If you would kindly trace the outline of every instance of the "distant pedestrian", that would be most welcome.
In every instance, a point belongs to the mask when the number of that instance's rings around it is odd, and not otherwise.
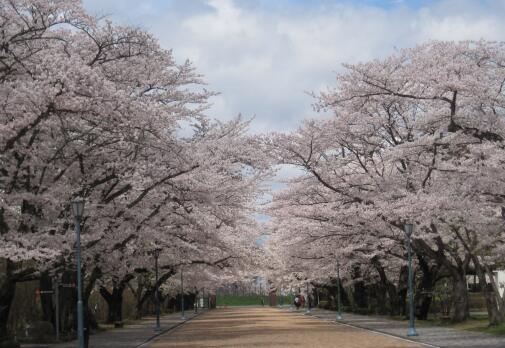
[[[297,310],[299,310],[299,309],[301,305],[300,296],[298,295],[296,295],[294,299],[294,305],[295,305]]]
[[[306,306],[305,305],[305,297],[302,295],[300,295],[300,302],[302,307]]]
[[[265,298],[261,297],[261,304],[264,308],[264,299]]]

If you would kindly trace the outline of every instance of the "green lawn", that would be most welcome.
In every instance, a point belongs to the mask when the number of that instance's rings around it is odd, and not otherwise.
[[[505,335],[505,323],[498,326],[490,326],[487,318],[487,314],[483,312],[475,312],[470,314],[470,318],[466,321],[462,323],[452,323],[447,320],[442,320],[438,318],[430,318],[425,321],[416,320],[416,326],[437,326],[448,327],[460,330],[474,331],[487,333],[495,335]],[[404,321],[408,320],[402,317],[397,316],[392,319]]]
[[[487,314],[470,314],[470,319],[462,323],[455,324],[448,322],[441,322],[440,320],[436,320],[432,321],[435,325],[451,327],[457,329],[463,330],[483,332],[495,335],[505,335],[505,323],[497,326],[490,326],[487,318]]]
[[[239,295],[235,296],[231,295],[217,295],[217,306],[258,306],[262,305],[261,299],[263,298],[264,303],[265,307],[269,305],[269,301],[268,296],[252,295]],[[284,300],[284,304],[287,305],[291,303],[291,297],[285,295]],[[278,295],[277,300],[277,304],[279,304],[280,297]]]

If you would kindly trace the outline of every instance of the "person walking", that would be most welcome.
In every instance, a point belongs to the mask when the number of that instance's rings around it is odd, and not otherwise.
[[[301,306],[301,302],[300,295],[296,295],[294,299],[294,304],[297,310],[299,310],[300,306]]]

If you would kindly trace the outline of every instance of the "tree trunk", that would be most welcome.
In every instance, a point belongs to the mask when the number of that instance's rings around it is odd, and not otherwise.
[[[398,303],[399,311],[401,316],[407,316],[407,301],[406,301],[408,290],[408,268],[407,266],[403,266],[400,271],[399,279],[398,294]]]
[[[368,304],[367,302],[367,298],[366,289],[364,281],[359,280],[361,281],[355,281],[353,287],[353,302],[357,309],[367,308]],[[359,267],[358,265],[358,267],[354,267],[352,276],[353,280],[361,277],[361,271]]]
[[[143,276],[144,275],[138,275],[137,278],[137,286],[138,287],[134,288],[130,285],[129,285],[132,292],[134,296],[136,301],[135,306],[136,310],[135,315],[135,319],[139,320],[140,319],[142,318],[143,312],[143,295],[145,287],[145,280]]]
[[[76,272],[71,270],[64,270],[61,277],[61,283],[66,286],[61,286],[60,293],[60,313],[61,317],[60,319],[62,324],[61,329],[61,333],[68,333],[75,330],[77,326],[76,313],[77,292],[75,287],[69,287],[70,284],[76,284]]]
[[[496,286],[494,276],[491,271],[489,275],[492,285],[492,290],[490,291],[487,285],[486,280],[486,272],[479,262],[476,257],[473,259],[476,272],[479,279],[479,284],[483,293],[484,294],[489,323],[492,326],[501,325],[505,320],[504,310],[500,311],[500,295],[499,290]]]
[[[435,265],[431,267],[422,255],[416,255],[419,261],[419,265],[422,272],[421,280],[418,288],[416,292],[416,297],[415,301],[417,309],[417,313],[416,317],[420,320],[427,320],[430,308],[432,302],[433,294],[434,289],[436,280],[436,275],[438,271],[438,267]]]
[[[104,286],[100,287],[100,293],[107,303],[108,307],[107,323],[111,323],[118,322],[122,321],[122,311],[123,295],[124,287],[116,286],[115,283],[112,289],[112,292],[109,292]]]
[[[378,301],[379,309],[384,312],[379,314],[386,314],[387,311],[392,316],[393,316],[399,312],[399,302],[397,289],[395,285],[388,279],[385,271],[382,265],[378,259],[374,258],[372,262],[380,277],[380,286],[383,290],[379,293],[383,296],[379,296]],[[384,295],[387,295],[389,307],[388,311],[380,308],[385,307],[386,303],[385,298],[387,297]]]
[[[87,284],[85,280],[86,269],[84,267],[82,272],[83,280],[83,287],[84,285],[83,294],[83,302],[84,310],[86,314],[87,323],[90,329],[98,329],[98,323],[93,312],[88,308],[88,301],[92,291],[96,283],[96,281],[102,277],[102,273],[100,268],[94,267],[90,275]]]
[[[143,307],[147,300],[154,297],[156,289],[166,282],[169,278],[175,274],[175,270],[171,268],[164,272],[158,279],[158,283],[152,284],[148,283],[145,279],[138,275],[137,289],[133,291],[134,295],[136,298],[136,319],[141,319],[143,312]]]
[[[10,310],[15,293],[16,285],[15,281],[12,277],[13,265],[11,261],[7,260],[6,263],[6,271],[4,275],[0,275],[0,342],[7,341],[9,337],[7,329],[7,323],[9,316]]]
[[[499,310],[500,304],[499,305],[500,297],[499,290],[496,288],[494,278],[492,272],[488,271],[493,289],[489,291],[486,281],[486,272],[480,262],[472,245],[473,240],[468,240],[468,234],[466,234],[467,238],[460,232],[460,227],[453,226],[452,230],[464,246],[469,258],[471,259],[474,265],[475,271],[479,279],[479,284],[484,295],[490,325],[499,325],[504,321],[505,317]],[[484,265],[485,269],[490,270]]]
[[[446,269],[450,274],[452,281],[452,292],[451,296],[452,304],[452,311],[451,320],[454,322],[461,322],[466,320],[469,315],[469,307],[467,286],[466,279],[466,272],[470,261],[470,257],[467,253],[463,259],[461,259],[460,255],[449,250],[447,250],[446,246],[441,238],[438,237],[434,239],[438,250],[433,250],[425,241],[417,239],[413,241],[414,250],[417,254],[420,252],[436,262],[438,267]],[[430,227],[434,233],[439,233],[435,225],[431,223]],[[446,253],[450,254],[453,260],[453,261],[447,258]]]
[[[466,274],[460,274],[457,276],[453,276],[452,279],[453,283],[452,286],[452,312],[451,319],[453,323],[462,322],[468,319],[469,313],[469,305],[466,278]]]
[[[43,321],[54,323],[55,315],[53,305],[53,297],[51,293],[41,293],[40,296],[42,311],[42,317]],[[39,284],[39,289],[42,291],[53,291],[52,279],[47,272],[43,272],[40,279]]]

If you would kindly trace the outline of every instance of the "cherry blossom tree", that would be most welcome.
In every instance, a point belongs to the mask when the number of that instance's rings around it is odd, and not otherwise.
[[[0,256],[8,261],[0,299],[0,337],[6,337],[5,325],[16,282],[40,278],[40,272],[61,272],[62,268],[72,273],[74,237],[69,206],[71,200],[79,196],[86,200],[82,239],[86,284],[84,296],[89,296],[97,281],[111,281],[122,289],[139,269],[152,269],[152,249],[162,247],[161,260],[166,268],[164,280],[174,275],[176,264],[198,262],[216,267],[230,258],[241,258],[250,240],[248,229],[257,197],[264,189],[260,186],[271,171],[262,144],[246,134],[249,122],[239,118],[226,123],[212,122],[203,114],[208,107],[207,99],[214,94],[203,88],[203,81],[190,62],[176,63],[170,51],[161,48],[156,39],[141,29],[119,26],[87,15],[77,0],[39,0],[27,2],[15,0],[0,4],[2,33],[0,63],[0,101],[3,111],[0,117],[0,247]],[[189,124],[193,132],[187,136],[178,135],[181,127]]]
[[[279,162],[302,167],[308,175],[303,182],[309,189],[306,194],[298,187],[290,200],[296,204],[291,215],[309,213],[310,206],[332,226],[325,231],[337,230],[336,243],[350,240],[353,250],[364,250],[370,261],[379,261],[389,265],[391,261],[404,258],[402,226],[407,221],[414,221],[417,229],[413,236],[413,245],[422,275],[421,283],[431,287],[440,271],[452,279],[453,321],[462,321],[468,317],[468,301],[465,276],[471,269],[478,270],[480,260],[488,260],[488,272],[503,264],[503,220],[501,213],[503,191],[500,184],[502,180],[503,112],[504,48],[502,43],[480,42],[434,42],[403,50],[386,59],[346,66],[347,71],[337,76],[338,86],[319,94],[316,108],[331,110],[335,116],[325,120],[307,121],[295,134],[275,135],[271,138],[272,151]],[[491,323],[495,324],[503,320],[498,313],[501,299],[495,290],[492,294],[485,290]],[[354,240],[337,236],[343,230],[354,236]],[[306,228],[314,229],[310,220]],[[481,274],[483,286],[486,278]]]

